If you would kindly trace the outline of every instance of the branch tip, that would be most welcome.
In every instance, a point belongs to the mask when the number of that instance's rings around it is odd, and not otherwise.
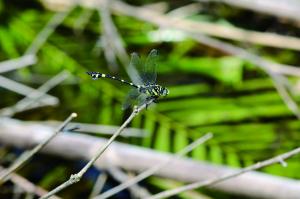
[[[73,112],[71,115],[72,118],[75,118],[79,115],[77,113]]]

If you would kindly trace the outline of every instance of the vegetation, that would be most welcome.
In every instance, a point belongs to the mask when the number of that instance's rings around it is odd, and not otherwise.
[[[111,80],[92,81],[85,71],[96,71],[110,74],[130,80],[130,76],[127,72],[130,53],[137,52],[143,58],[153,49],[158,49],[160,57],[158,65],[158,83],[170,89],[170,95],[142,112],[131,122],[130,127],[147,130],[148,136],[135,138],[117,137],[117,141],[165,152],[175,153],[208,132],[213,132],[214,138],[193,150],[187,156],[195,160],[203,160],[216,164],[239,168],[245,167],[298,147],[300,126],[296,116],[276,88],[276,79],[251,60],[244,59],[229,52],[206,45],[198,41],[187,32],[162,27],[157,29],[157,24],[120,13],[115,15],[115,10],[111,8],[111,19],[119,35],[113,35],[115,29],[109,30],[109,20],[105,19],[105,8],[93,9],[82,6],[71,8],[67,6],[55,7],[47,6],[47,1],[28,1],[24,3],[1,0],[0,5],[0,59],[4,61],[23,56],[35,40],[40,32],[59,9],[71,9],[66,17],[41,47],[31,51],[37,55],[37,62],[32,65],[0,74],[6,77],[36,89],[49,79],[64,70],[71,74],[64,82],[51,90],[49,94],[58,98],[60,102],[57,106],[47,106],[23,111],[13,115],[13,118],[25,121],[65,120],[71,112],[77,112],[77,122],[120,126],[130,114],[130,110],[124,111],[120,108],[129,88]],[[167,7],[164,12],[172,11],[172,15],[195,22],[202,22],[230,28],[237,27],[262,33],[273,32],[288,37],[297,37],[300,33],[297,25],[273,16],[235,7],[222,3],[194,3],[192,7],[189,1],[168,1],[155,5],[159,8]],[[50,190],[66,180],[71,174],[77,172],[83,166],[82,162],[39,154],[23,167],[18,173],[41,187]],[[219,38],[214,34],[218,40],[245,49],[261,58],[283,64],[296,66],[300,65],[299,50],[284,46],[280,48],[227,38]],[[99,173],[97,169],[90,169],[83,180],[61,193],[62,198],[87,198]],[[284,168],[278,163],[260,170],[269,174],[296,179],[300,178],[299,170],[300,166],[299,158],[287,159],[288,167]],[[286,78],[280,84],[289,84],[284,86],[293,101],[298,102],[299,94],[297,74],[292,75],[282,72],[277,75]],[[149,190],[156,192],[174,187],[175,182],[160,178],[154,177],[141,184]],[[20,148],[1,146],[1,165],[8,167],[20,153]],[[0,108],[11,106],[24,97],[18,94],[1,88]],[[213,198],[232,198],[232,194],[213,191],[209,189],[201,189],[193,193],[209,196]],[[110,175],[105,190],[118,184]],[[155,2],[139,0],[131,3],[139,6]],[[117,198],[128,197],[128,193],[124,191],[115,196]],[[122,54],[122,50],[117,45],[120,39],[127,55]],[[179,199],[195,197],[187,194],[178,195]],[[3,193],[5,198],[12,197],[11,192]],[[12,187],[6,183],[4,187]]]

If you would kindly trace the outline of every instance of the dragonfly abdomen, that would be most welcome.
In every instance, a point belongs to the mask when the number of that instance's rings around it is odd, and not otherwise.
[[[89,74],[92,78],[94,80],[101,78],[107,78],[111,79],[127,84],[136,88],[139,88],[139,86],[134,84],[131,82],[129,82],[123,79],[118,78],[114,76],[108,75],[110,74],[105,74],[97,72],[87,72],[87,74]]]

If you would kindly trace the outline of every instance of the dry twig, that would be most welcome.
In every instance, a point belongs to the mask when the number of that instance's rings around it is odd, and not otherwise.
[[[240,28],[221,25],[216,24],[212,23],[199,21],[195,22],[190,20],[183,20],[172,18],[162,15],[157,15],[158,13],[145,7],[144,8],[132,6],[120,1],[115,0],[110,2],[111,8],[118,13],[134,17],[141,17],[150,21],[150,23],[157,23],[159,20],[160,26],[165,27],[173,28],[175,27],[184,31],[189,30],[187,31],[200,34],[202,33],[222,38],[229,39],[263,45],[289,49],[300,50],[300,40],[296,37],[283,36],[278,34],[270,33],[265,33],[254,31],[245,30]],[[105,3],[103,0],[99,1],[85,1],[81,0],[75,2],[85,7],[92,8],[99,5]],[[56,1],[42,0],[47,6],[53,8],[57,4],[61,4],[61,1]],[[75,5],[73,0],[65,0],[63,6],[68,7]]]
[[[130,116],[127,119],[113,135],[107,142],[107,143],[98,150],[94,156],[78,173],[71,175],[69,180],[60,185],[51,191],[47,194],[41,197],[40,199],[45,199],[51,197],[52,195],[57,193],[71,185],[78,182],[87,171],[89,168],[93,166],[93,165],[96,161],[105,151],[111,144],[120,134],[125,128],[132,120],[138,113],[148,106],[148,105],[153,102],[151,101],[147,103],[146,103],[139,107],[134,107],[134,109]]]
[[[259,12],[270,14],[278,17],[290,19],[300,22],[300,13],[299,15],[300,4],[298,0],[284,0],[286,1],[278,0],[262,0],[264,1],[258,0],[237,0],[239,1],[233,0],[197,0],[195,1],[218,2],[222,2],[235,6]]]
[[[17,82],[2,76],[0,76],[0,86],[7,89],[22,95],[27,96],[29,92],[30,93],[36,92],[36,90],[23,84]],[[44,104],[51,105],[59,103],[58,102],[58,98],[52,96],[48,94],[46,94],[45,97],[42,98],[41,101]]]
[[[115,132],[116,132],[119,127],[118,126],[108,125],[102,125],[85,123],[71,122],[68,124],[73,127],[77,127],[80,126],[80,129],[75,129],[71,131],[76,132],[77,132],[85,134],[107,135],[111,135]],[[126,137],[145,137],[149,136],[147,131],[142,129],[134,128],[128,127],[130,128],[125,128],[121,135],[119,136]],[[56,121],[30,121],[25,123],[36,124],[40,124],[48,126],[53,127],[57,126],[58,122]]]
[[[215,190],[256,198],[260,197],[267,198],[297,198],[300,194],[299,183],[297,180],[281,177],[274,176],[258,172],[248,172],[236,178],[214,185]],[[147,169],[163,162],[171,156],[170,154],[130,145],[122,143],[114,142],[106,152],[101,156],[99,160],[95,162],[94,166],[102,170],[108,167],[112,164],[130,171],[139,172]],[[156,175],[167,178],[187,183],[191,183],[202,180],[203,181],[227,174],[237,172],[237,169],[219,165],[214,165],[207,162],[193,160],[189,158],[178,158],[171,164],[169,164],[167,168],[163,168],[156,172]],[[107,143],[107,139],[74,133],[61,133],[46,146],[41,152],[58,156],[69,159],[79,159],[90,160],[99,149],[99,146],[103,146]],[[53,128],[37,124],[30,124],[13,119],[7,119],[0,120],[0,142],[3,144],[24,148],[31,146],[48,138],[50,133],[54,132]],[[268,183],[268,190],[264,187]],[[280,187],[280,192],[277,191]]]
[[[221,182],[238,176],[247,172],[257,170],[264,167],[277,163],[281,163],[279,164],[285,163],[284,160],[289,158],[299,153],[300,153],[300,147],[293,150],[264,161],[260,162],[245,168],[233,173],[227,174],[223,176],[214,178],[214,179],[203,181],[193,183],[177,188],[170,190],[164,191],[148,198],[146,199],[159,199],[168,197],[173,196],[185,191],[194,189],[206,186],[210,186]]]
[[[286,89],[286,84],[288,81],[282,74],[278,72],[278,68],[284,71],[285,66],[266,60],[241,48],[232,45],[203,35],[197,34],[189,34],[189,36],[198,41],[206,45],[216,48],[245,60],[246,60],[255,64],[264,71],[271,77],[274,82],[275,87],[283,100],[283,101],[295,116],[299,119],[300,117],[300,111],[297,104],[290,95],[287,87]],[[300,72],[296,67],[294,70]]]
[[[136,77],[139,77],[137,70],[132,65],[128,65],[129,61],[129,56],[128,56],[124,47],[122,39],[111,17],[110,8],[110,3],[112,3],[107,0],[105,0],[100,4],[99,15],[102,20],[102,28],[104,32],[103,33],[101,40],[103,45],[104,51],[104,56],[105,54],[107,60],[113,63],[117,63],[116,61],[116,57],[120,60],[126,71],[128,75],[133,82],[139,82],[139,79]]]
[[[74,30],[75,34],[81,34],[84,29],[88,23],[94,11],[95,10],[89,9],[84,9],[81,14],[75,22],[74,25]]]
[[[33,193],[37,195],[37,196],[41,196],[49,192],[46,191],[46,190],[32,183],[25,178],[15,173],[13,173],[11,174],[11,178],[10,180],[16,185],[17,185],[25,191],[29,193]],[[53,198],[54,199],[61,199],[61,198],[54,195]],[[0,166],[0,170],[4,170],[4,168]]]
[[[6,116],[11,116],[15,114],[16,113],[26,110],[32,105],[36,102],[40,100],[43,96],[45,96],[48,91],[66,79],[69,75],[70,74],[66,71],[62,71],[62,72],[53,77],[37,89],[32,92],[27,94],[23,99],[19,101],[14,105],[10,107],[5,108],[0,110],[0,114]]]
[[[34,40],[25,52],[25,55],[30,54],[36,54],[39,50],[42,47],[49,37],[55,30],[63,21],[66,17],[73,9],[75,5],[74,5],[67,10],[68,11],[60,12],[56,13],[48,22],[44,27],[38,34]]]
[[[295,37],[289,37],[271,33],[265,33],[254,31],[249,31],[242,29],[234,27],[230,27],[211,23],[207,22],[198,21],[196,22],[189,20],[182,19],[170,17],[163,14],[158,13],[150,9],[132,6],[120,1],[114,0],[110,5],[113,10],[119,13],[141,19],[165,28],[174,28],[188,32],[196,34],[207,34],[212,36],[246,42],[268,46],[298,50],[300,50],[300,40]]]
[[[131,177],[124,172],[120,169],[117,167],[113,165],[110,165],[108,169],[108,170],[110,173],[114,178],[115,179],[121,183],[123,183],[127,181],[127,180],[131,178]],[[128,188],[129,189],[131,193],[134,197],[135,198],[141,198],[150,197],[151,195],[148,190],[143,187],[142,187],[137,184],[135,184]]]
[[[9,178],[9,175],[14,172],[27,162],[30,158],[38,152],[55,137],[59,132],[63,131],[66,126],[73,118],[77,117],[77,115],[76,113],[72,113],[50,137],[43,142],[39,144],[31,150],[22,154],[21,155],[8,169],[6,169],[0,173],[0,184],[2,183]]]
[[[300,68],[276,63],[267,60],[245,50],[241,48],[217,40],[203,35],[202,29],[198,29],[195,25],[188,25],[188,23],[193,23],[197,24],[199,22],[191,22],[184,19],[175,18],[175,19],[146,8],[142,8],[129,5],[123,2],[115,0],[114,3],[110,4],[112,10],[118,14],[122,14],[143,20],[156,25],[160,27],[171,28],[181,30],[185,32],[189,36],[200,42],[204,44],[212,47],[226,52],[232,54],[241,58],[249,61],[260,66],[268,68],[275,73],[279,73],[287,75],[300,76]]]
[[[90,199],[91,199],[100,193],[101,193],[102,190],[104,186],[107,179],[107,174],[105,173],[101,173],[98,177],[94,185],[90,195],[89,198]]]
[[[37,61],[37,59],[35,55],[31,54],[28,54],[21,57],[14,59],[12,59],[5,61],[0,62],[0,73],[8,72],[9,71],[14,70],[25,67],[31,65],[35,64]]]
[[[104,199],[109,197],[139,182],[152,175],[161,169],[169,164],[171,164],[174,159],[181,157],[188,153],[201,144],[202,144],[213,137],[212,133],[208,133],[194,142],[187,146],[181,150],[173,157],[171,157],[160,163],[144,171],[138,175],[119,185],[96,197],[93,199]]]

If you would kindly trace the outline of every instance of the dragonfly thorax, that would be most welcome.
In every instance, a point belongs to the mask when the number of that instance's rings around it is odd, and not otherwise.
[[[140,93],[144,93],[149,96],[152,97],[159,98],[157,97],[163,96],[167,96],[169,93],[168,89],[159,85],[155,84],[151,85],[143,85],[139,86],[139,88],[138,89]]]

